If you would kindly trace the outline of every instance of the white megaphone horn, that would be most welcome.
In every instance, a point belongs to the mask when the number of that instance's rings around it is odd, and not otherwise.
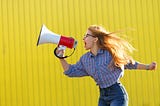
[[[68,37],[57,34],[53,32],[48,29],[47,28],[45,25],[42,25],[41,29],[37,43],[37,46],[41,44],[52,43],[53,44],[57,44],[58,46],[62,45],[66,47],[71,49],[74,48],[75,49],[77,45],[77,41],[71,37]],[[65,58],[69,56],[62,57],[59,57],[55,54],[58,58]],[[56,52],[57,47],[55,50]],[[73,54],[72,52],[71,56]]]

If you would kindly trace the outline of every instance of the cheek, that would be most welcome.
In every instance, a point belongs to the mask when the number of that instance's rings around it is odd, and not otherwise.
[[[90,42],[90,40],[89,39],[85,39],[85,41],[88,45]]]
[[[93,40],[91,39],[86,38],[84,41],[86,45],[90,47],[91,46],[93,45]]]
[[[93,46],[93,42],[92,41],[88,41],[87,44],[88,47],[92,47]]]

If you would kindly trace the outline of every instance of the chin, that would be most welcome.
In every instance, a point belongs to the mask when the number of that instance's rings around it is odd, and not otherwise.
[[[85,48],[85,50],[89,50],[89,48]]]
[[[89,48],[85,47],[84,46],[85,50],[89,50],[87,49]]]
[[[84,46],[85,50],[91,50],[89,49],[91,48],[86,45]]]

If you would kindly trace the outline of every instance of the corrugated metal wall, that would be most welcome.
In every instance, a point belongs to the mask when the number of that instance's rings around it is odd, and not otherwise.
[[[36,45],[41,25],[44,24],[53,31],[59,34],[64,34],[75,38],[79,41],[77,49],[73,56],[67,59],[69,63],[74,63],[79,59],[82,54],[86,52],[83,48],[82,38],[88,26],[92,24],[99,24],[105,26],[108,30],[113,31],[124,29],[132,28],[135,30],[126,32],[127,36],[132,40],[132,43],[137,50],[132,56],[137,60],[146,63],[150,63],[152,60],[157,62],[159,65],[160,61],[159,53],[160,55],[160,36],[159,38],[160,30],[160,0],[0,0],[0,74],[0,106],[97,106],[99,93],[98,88],[90,77],[78,78],[69,78],[63,75],[63,71],[58,59],[53,54],[53,50],[57,45],[45,45],[37,47]],[[160,106],[160,72],[159,68],[154,72],[141,71],[139,70],[125,71],[125,75],[122,80],[123,83],[126,87],[130,98],[129,106]]]

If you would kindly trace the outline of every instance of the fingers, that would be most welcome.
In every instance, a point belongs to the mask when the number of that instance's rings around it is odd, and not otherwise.
[[[154,70],[158,67],[157,66],[156,62],[152,62],[152,66]]]
[[[60,45],[56,51],[57,56],[62,57],[63,57],[65,52],[66,46],[64,46]]]
[[[157,66],[156,62],[152,62],[150,65],[150,70],[154,70],[158,67]]]
[[[60,45],[58,46],[58,50],[65,50],[66,48],[66,46]]]

